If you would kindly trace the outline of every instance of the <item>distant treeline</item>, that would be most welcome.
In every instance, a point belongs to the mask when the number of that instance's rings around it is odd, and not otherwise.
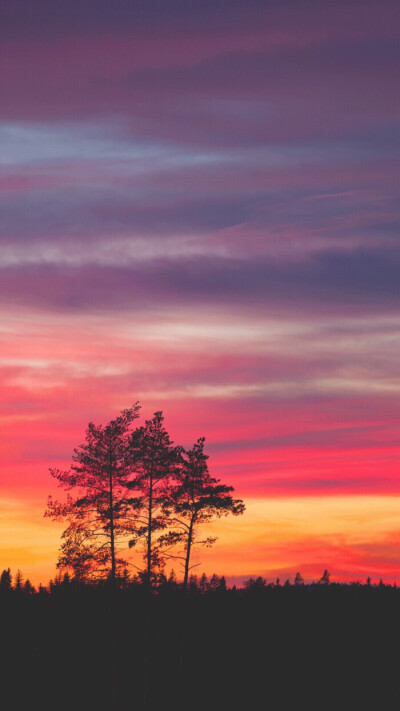
[[[289,578],[282,582],[279,577],[273,581],[269,581],[261,576],[244,580],[242,585],[227,586],[226,577],[214,574],[209,577],[204,573],[200,576],[193,574],[189,577],[188,587],[178,580],[173,569],[168,577],[163,574],[159,574],[158,581],[152,588],[152,593],[159,594],[165,591],[196,595],[216,592],[221,593],[256,594],[265,590],[279,590],[293,587],[297,589],[302,588],[312,589],[316,586],[323,587],[328,586],[338,588],[383,587],[397,589],[397,584],[384,583],[382,579],[374,583],[369,576],[365,582],[358,581],[331,583],[329,570],[325,570],[319,580],[306,582],[300,572],[296,573],[292,582]],[[27,577],[26,580],[19,568],[13,576],[11,569],[7,568],[0,573],[0,593],[12,592],[29,595],[36,594],[49,594],[64,590],[106,590],[110,588],[110,580],[83,580],[78,577],[73,577],[67,572],[63,574],[59,573],[45,585],[39,584],[36,588]],[[122,592],[143,587],[146,582],[138,575],[131,576],[126,569],[125,574],[116,580],[118,590]]]

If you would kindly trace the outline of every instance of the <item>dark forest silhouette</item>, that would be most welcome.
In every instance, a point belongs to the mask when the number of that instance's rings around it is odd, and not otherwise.
[[[288,709],[304,700],[308,708],[389,708],[400,691],[397,650],[400,621],[400,590],[391,585],[366,583],[339,584],[329,582],[329,575],[322,576],[319,582],[304,584],[298,575],[296,584],[274,582],[268,583],[261,577],[248,580],[242,588],[228,587],[223,577],[190,576],[186,593],[172,573],[168,579],[160,577],[150,596],[145,582],[120,580],[116,593],[117,601],[118,645],[112,653],[110,582],[104,581],[84,583],[59,573],[47,588],[32,589],[19,574],[12,581],[10,571],[3,571],[0,581],[1,646],[6,653],[3,669],[2,696],[18,703],[6,707],[18,709],[38,699],[41,708],[108,709],[143,709],[144,647],[148,648],[146,709],[238,709],[270,706]],[[186,610],[187,631],[182,657],[180,625],[183,604]],[[113,701],[110,672],[114,652],[116,669],[116,694]],[[146,605],[148,609],[147,619],[142,613]]]

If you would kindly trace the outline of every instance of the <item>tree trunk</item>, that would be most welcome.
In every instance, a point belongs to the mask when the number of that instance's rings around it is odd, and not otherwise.
[[[188,602],[187,598],[188,592],[188,581],[190,566],[190,560],[191,548],[193,540],[193,534],[195,519],[195,514],[193,514],[191,518],[188,532],[187,545],[184,574],[183,591],[184,595],[181,610],[181,625],[178,652],[178,664],[177,662],[178,679],[183,682],[184,678],[184,654],[187,620],[187,608]]]
[[[183,586],[186,594],[188,583],[189,570],[190,556],[193,537],[194,516],[192,516],[190,523],[188,534],[187,547],[185,563],[184,578],[184,584]]]
[[[116,571],[115,548],[114,514],[113,509],[113,479],[112,472],[111,455],[110,455],[109,478],[109,494],[110,516],[110,538],[111,560],[111,678],[112,692],[111,707],[113,711],[117,709],[117,690],[116,667],[116,648],[117,644],[116,617]]]
[[[149,500],[148,523],[147,549],[147,584],[150,589],[151,585],[151,576],[152,568],[151,559],[152,545],[151,547],[152,539],[152,516],[153,494],[153,486],[152,475],[150,475]]]
[[[111,575],[112,587],[115,588],[116,580],[116,572],[115,549],[114,521],[113,502],[113,489],[112,466],[110,461],[109,478],[109,493],[110,515],[110,537],[111,559]]]
[[[147,569],[145,585],[146,585],[146,593],[144,609],[144,634],[143,657],[143,710],[145,711],[148,707],[148,686],[149,682],[148,678],[149,670],[149,618],[150,612],[149,608],[152,583],[151,577],[152,569],[151,561],[152,525],[153,486],[152,475],[150,475],[149,490],[148,530],[147,539]]]

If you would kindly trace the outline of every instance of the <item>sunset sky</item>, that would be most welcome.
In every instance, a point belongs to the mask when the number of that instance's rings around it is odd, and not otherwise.
[[[400,278],[399,212],[400,4],[395,0],[242,0],[3,0],[0,15],[1,174],[0,179],[1,266],[0,270],[1,388],[0,567],[19,568],[36,583],[54,577],[61,527],[42,517],[49,492],[56,492],[47,468],[70,466],[72,449],[82,442],[88,421],[105,422],[139,399],[143,420],[160,408],[173,441],[188,446],[204,434],[212,473],[231,485],[248,506],[244,517],[223,520],[215,527],[218,543],[199,557],[201,571],[222,573],[239,582],[250,575],[320,577],[326,567],[335,579],[400,579],[400,484],[399,471],[400,371],[399,290]]]

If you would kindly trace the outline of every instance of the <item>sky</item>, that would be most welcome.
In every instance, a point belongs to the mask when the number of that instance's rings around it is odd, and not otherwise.
[[[327,567],[335,580],[375,579],[400,580],[399,377],[399,185],[400,7],[396,0],[277,1],[189,0],[3,0],[1,7],[0,92],[0,168],[0,374],[1,382],[0,567],[19,568],[36,583],[53,577],[62,527],[43,517],[48,493],[55,493],[48,467],[68,468],[73,448],[83,442],[87,422],[104,423],[139,399],[143,421],[161,408],[172,439],[187,447],[204,434],[211,473],[232,486],[248,507],[243,517],[223,519],[211,527],[219,542],[198,555],[199,571],[222,573],[239,582],[249,576],[288,577],[300,570],[306,579],[317,579]]]

